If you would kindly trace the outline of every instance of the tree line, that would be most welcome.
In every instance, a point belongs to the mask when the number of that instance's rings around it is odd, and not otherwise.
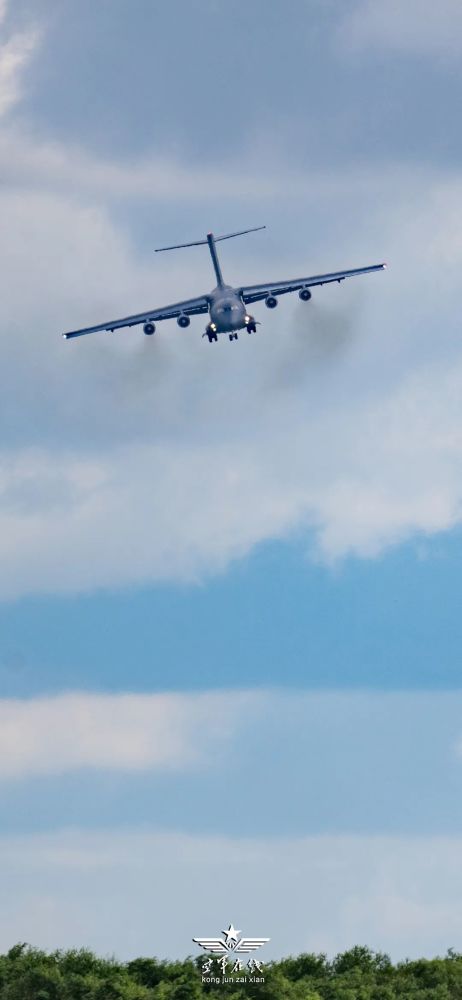
[[[388,956],[363,947],[356,947],[330,960],[325,955],[305,954],[269,963],[260,962],[261,968],[244,969],[232,975],[230,964],[224,975],[228,982],[222,980],[222,973],[205,955],[176,962],[147,957],[123,963],[113,958],[100,958],[85,949],[47,953],[24,944],[18,944],[0,958],[0,1000],[195,1000],[212,995],[214,1000],[219,996],[265,1000],[396,1000],[462,1000],[462,955],[450,949],[445,957],[402,961],[394,965]]]

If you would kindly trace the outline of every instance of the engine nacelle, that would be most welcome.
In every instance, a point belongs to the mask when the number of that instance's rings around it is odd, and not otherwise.
[[[302,301],[306,302],[310,300],[312,296],[312,294],[309,288],[302,288],[299,292],[299,297]]]
[[[143,328],[144,334],[149,336],[154,334],[156,328],[154,323],[149,321],[144,324]]]
[[[185,328],[189,326],[190,324],[190,318],[188,315],[184,314],[180,314],[177,319],[177,323],[181,328]]]
[[[265,304],[268,308],[272,309],[276,307],[278,305],[278,301],[276,297],[272,295],[268,295],[266,299],[265,300]]]

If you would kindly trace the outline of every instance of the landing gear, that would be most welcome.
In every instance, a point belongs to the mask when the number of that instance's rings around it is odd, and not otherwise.
[[[230,341],[239,339],[238,338],[238,334],[236,333],[230,333],[229,335],[229,339]]]
[[[203,336],[207,336],[208,338],[209,343],[216,342],[217,342],[218,338],[217,332],[213,330],[211,330],[209,326],[203,335]]]
[[[256,333],[256,323],[255,318],[251,315],[246,313],[244,322],[248,333]]]

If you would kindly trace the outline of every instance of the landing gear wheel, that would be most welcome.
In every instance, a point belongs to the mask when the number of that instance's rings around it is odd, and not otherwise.
[[[230,333],[229,335],[229,339],[230,341],[239,339],[238,338],[238,334],[236,333]]]
[[[249,334],[254,333],[256,333],[256,326],[254,323],[250,323],[247,327],[247,331]]]

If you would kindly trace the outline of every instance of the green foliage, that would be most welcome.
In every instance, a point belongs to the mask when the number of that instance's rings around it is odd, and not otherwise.
[[[423,959],[393,965],[387,956],[358,946],[329,961],[325,955],[305,954],[264,965],[264,982],[235,983],[202,983],[202,958],[171,962],[154,958],[139,958],[127,963],[119,963],[113,959],[100,959],[87,950],[58,951],[48,954],[20,943],[0,959],[0,1000],[199,1000],[203,997],[215,1000],[219,997],[253,1000],[462,1000],[462,955],[450,949],[445,958]]]

